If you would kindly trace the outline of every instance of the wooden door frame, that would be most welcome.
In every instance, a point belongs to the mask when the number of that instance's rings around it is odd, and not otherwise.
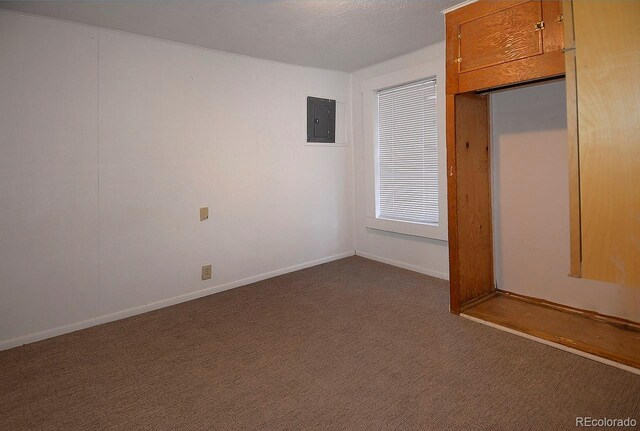
[[[491,191],[491,175],[490,162],[484,159],[490,155],[490,118],[488,97],[479,93],[493,89],[562,76],[565,72],[564,53],[554,45],[554,51],[459,74],[456,61],[458,57],[458,31],[460,23],[496,12],[532,0],[513,0],[491,1],[481,0],[446,14],[446,117],[448,222],[450,285],[450,312],[458,314],[467,305],[486,295],[492,294],[496,288],[494,280],[493,261]],[[545,4],[557,13],[561,12],[560,3],[556,0],[543,3],[543,16],[548,17],[550,12],[544,10]],[[557,40],[559,28],[553,28],[550,34]],[[486,147],[486,155],[481,151],[482,147]]]

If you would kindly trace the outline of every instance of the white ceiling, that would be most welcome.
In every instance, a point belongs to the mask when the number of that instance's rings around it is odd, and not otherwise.
[[[0,1],[0,8],[56,18],[156,37],[219,50],[290,63],[338,70],[351,71],[412,51],[444,39],[443,15],[439,12],[461,0],[234,0],[208,1],[95,1]]]

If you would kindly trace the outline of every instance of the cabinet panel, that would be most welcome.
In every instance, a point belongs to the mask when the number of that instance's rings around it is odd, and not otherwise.
[[[578,119],[581,240],[582,244],[582,276],[587,278],[640,287],[640,103],[640,56],[637,51],[640,44],[640,31],[637,26],[640,19],[640,1],[577,2],[573,2],[574,32],[575,36]]]
[[[562,50],[564,47],[564,18],[561,1],[543,1],[543,18],[545,25],[543,33],[543,49],[545,53],[555,51]]]
[[[459,72],[465,72],[494,65],[538,55],[543,53],[542,31],[535,28],[535,24],[542,21],[542,6],[540,0],[526,2],[461,24],[459,31]]]
[[[564,24],[562,17],[562,4],[557,0],[533,1],[512,0],[508,1],[480,0],[446,14],[446,36],[447,94],[454,94],[500,87],[563,75],[565,66],[562,52]],[[534,24],[544,22],[544,28],[537,30]]]

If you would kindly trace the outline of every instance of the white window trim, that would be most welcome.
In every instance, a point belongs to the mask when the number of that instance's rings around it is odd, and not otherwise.
[[[445,63],[443,57],[432,61],[365,80],[361,85],[363,108],[364,142],[365,184],[365,224],[367,228],[432,239],[447,241],[447,199],[446,173],[445,78]],[[377,157],[377,92],[380,90],[434,77],[436,81],[436,101],[438,144],[438,182],[439,204],[439,225],[433,225],[402,221],[383,219],[376,217]]]

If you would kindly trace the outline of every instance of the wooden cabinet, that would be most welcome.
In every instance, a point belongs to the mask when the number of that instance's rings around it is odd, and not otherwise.
[[[502,10],[461,23],[459,27],[459,43],[458,72],[462,73],[532,56],[542,54],[543,50],[542,30],[543,25],[541,1],[528,1]]]
[[[567,15],[567,90],[570,163],[571,205],[571,275],[640,288],[640,78],[640,1],[605,1],[576,1],[566,3],[573,16]]]
[[[564,73],[564,62],[562,54],[563,42],[563,31],[561,5],[559,1],[522,0],[518,1],[480,1],[446,14],[448,51],[447,63],[452,63],[451,73],[447,75],[448,85],[452,94],[503,86],[547,76],[560,75]]]
[[[495,290],[493,268],[489,121],[490,113],[486,92],[492,89],[565,75],[566,59],[567,115],[569,142],[571,241],[571,275],[640,288],[640,78],[640,1],[617,0],[601,1],[497,1],[481,0],[445,13],[446,23],[447,161],[451,310],[456,313]]]
[[[450,310],[529,334],[609,359],[637,367],[640,362],[636,351],[627,345],[637,338],[637,323],[498,290],[494,283],[492,232],[490,135],[490,112],[487,94],[493,89],[565,75],[567,92],[567,119],[569,143],[571,275],[640,288],[640,78],[640,0],[620,0],[512,1],[480,0],[446,12],[447,175],[450,283]],[[583,338],[583,335],[606,327],[613,344],[601,336]],[[550,325],[543,319],[554,319]]]
[[[557,1],[498,1],[482,0],[446,13],[446,38],[447,168],[451,311],[457,313],[466,305],[494,291],[491,197],[491,183],[489,151],[489,119],[488,98],[477,91],[564,75],[563,34],[563,23],[561,3]]]

